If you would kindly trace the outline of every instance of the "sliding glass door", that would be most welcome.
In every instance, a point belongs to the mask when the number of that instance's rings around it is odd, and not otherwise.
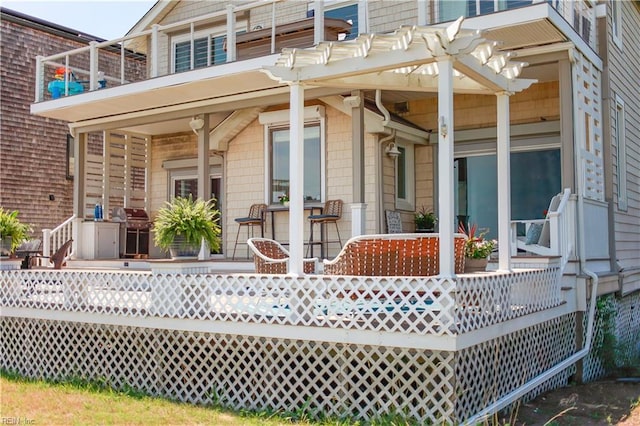
[[[543,219],[551,198],[561,190],[560,149],[548,149],[535,151],[515,152],[511,153],[511,211],[512,219]],[[458,221],[465,224],[472,223],[489,230],[487,237],[497,239],[497,181],[496,158],[495,154],[462,157],[455,160],[455,176],[456,182],[455,209]]]

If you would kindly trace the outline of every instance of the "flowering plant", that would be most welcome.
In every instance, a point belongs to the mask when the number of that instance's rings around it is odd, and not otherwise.
[[[279,203],[280,202],[282,204],[289,201],[289,196],[285,193],[284,193],[278,196]]]
[[[461,222],[459,225],[458,232],[465,234],[467,238],[465,245],[465,257],[476,259],[487,259],[497,244],[497,240],[488,240],[483,237],[488,233],[488,229],[479,231],[476,224],[471,225],[469,224],[465,227]]]

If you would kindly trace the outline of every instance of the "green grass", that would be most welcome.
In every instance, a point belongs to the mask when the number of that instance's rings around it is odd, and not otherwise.
[[[276,426],[293,424],[315,426],[409,426],[415,424],[398,415],[388,415],[369,422],[337,419],[311,420],[317,418],[307,405],[291,411],[272,411],[268,410],[254,411],[243,410],[231,411],[219,406],[211,405],[206,406],[183,403],[147,396],[133,389],[118,391],[111,390],[104,381],[89,381],[75,378],[57,382],[28,379],[7,371],[0,371],[0,389],[2,400],[0,407],[0,419],[6,419],[3,424],[40,425],[218,425]]]

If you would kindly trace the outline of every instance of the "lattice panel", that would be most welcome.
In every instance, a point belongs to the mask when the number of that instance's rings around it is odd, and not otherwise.
[[[623,298],[618,297],[608,296],[606,303],[610,304],[615,313],[615,318],[614,331],[619,351],[619,357],[629,360],[638,359],[640,356],[640,292],[636,292]],[[598,355],[597,348],[602,344],[603,336],[603,320],[596,310],[596,319],[591,344],[591,350],[588,356],[584,359],[582,380],[587,382],[599,379],[609,374],[603,361]],[[583,320],[583,326],[586,334],[586,329],[588,317],[586,314]],[[624,359],[618,359],[617,362],[621,364]],[[588,305],[587,312],[591,308]]]
[[[531,270],[513,273],[498,273],[471,278],[459,277],[457,281],[456,291],[456,316],[458,320],[458,332],[463,333],[512,319],[521,316],[562,304],[560,285],[561,272],[559,268],[547,268],[549,269]]]
[[[452,422],[454,394],[453,353],[349,344],[345,345],[285,339],[271,339],[208,333],[189,332],[33,319],[2,318],[2,367],[29,377],[60,379],[71,376],[104,381],[116,389],[131,387],[153,394],[193,403],[220,403],[237,408],[295,410],[308,404],[309,411],[334,416],[352,416],[365,419],[391,412],[402,412],[413,418],[432,423]]]
[[[456,393],[459,397],[456,401],[456,419],[467,419],[484,408],[529,381],[575,352],[575,315],[567,315],[511,334],[502,336],[456,353]],[[523,399],[528,400],[551,387],[566,383],[570,374],[575,370],[572,366],[526,395]]]
[[[583,186],[582,190],[585,197],[604,202],[604,183],[603,148],[601,98],[601,71],[580,52],[576,52],[573,70],[575,117],[575,133],[580,145],[580,159],[583,179]]]
[[[8,271],[0,276],[2,306],[108,314],[123,317],[166,317],[283,325],[299,325],[337,329],[366,330],[423,335],[445,335],[452,336],[558,305],[561,301],[559,268],[501,274],[480,274],[476,277],[461,277],[456,280],[433,277],[377,277],[308,276],[297,278],[278,275],[152,274],[148,272],[132,271],[105,272],[72,270],[28,270]]]

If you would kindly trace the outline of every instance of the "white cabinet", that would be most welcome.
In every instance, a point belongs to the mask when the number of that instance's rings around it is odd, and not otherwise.
[[[80,257],[83,259],[115,259],[119,258],[119,223],[111,222],[102,222],[88,221],[82,223],[82,235],[80,239]]]

